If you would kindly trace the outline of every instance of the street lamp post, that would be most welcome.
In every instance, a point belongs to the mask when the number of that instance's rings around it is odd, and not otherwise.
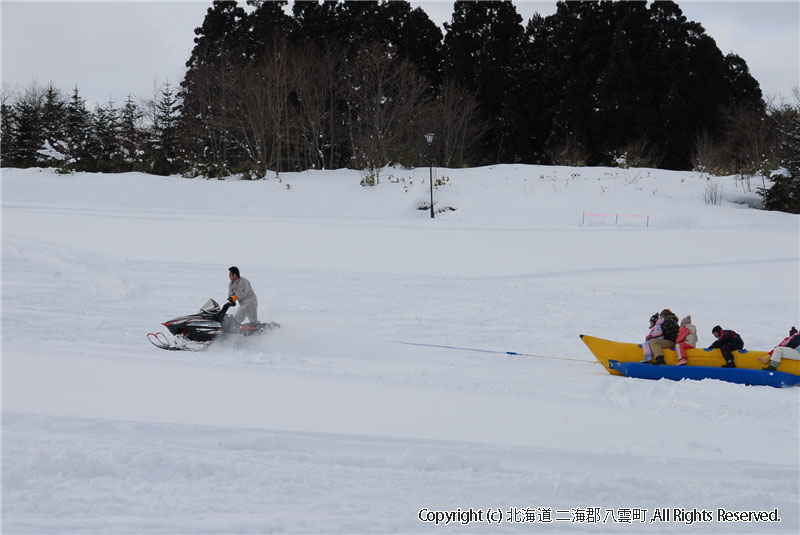
[[[432,219],[435,218],[434,213],[433,188],[432,162],[431,155],[431,148],[435,135],[434,133],[426,133],[425,138],[428,144],[429,148],[429,158],[430,180],[430,214]]]

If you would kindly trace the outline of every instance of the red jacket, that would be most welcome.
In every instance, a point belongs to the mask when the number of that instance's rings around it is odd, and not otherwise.
[[[697,342],[696,329],[694,325],[689,324],[680,326],[680,327],[676,341],[676,344],[686,343],[695,348]]]

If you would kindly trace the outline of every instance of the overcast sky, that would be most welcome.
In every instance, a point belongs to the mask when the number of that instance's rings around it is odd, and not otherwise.
[[[120,104],[129,93],[141,99],[152,98],[155,88],[168,81],[176,85],[181,81],[193,45],[194,29],[200,26],[211,1],[145,2],[106,1],[102,2],[45,2],[29,0],[13,2],[1,0],[2,4],[2,80],[4,89],[25,88],[35,80],[41,85],[53,84],[68,94],[76,85],[89,104],[111,100]],[[723,53],[735,52],[746,60],[753,76],[758,80],[765,95],[791,97],[793,88],[800,85],[800,5],[798,1],[705,1],[678,1],[687,18],[701,23]],[[422,6],[434,22],[441,24],[451,19],[453,1],[411,1],[412,6]],[[515,1],[525,24],[535,11],[546,16],[555,12],[555,1]]]

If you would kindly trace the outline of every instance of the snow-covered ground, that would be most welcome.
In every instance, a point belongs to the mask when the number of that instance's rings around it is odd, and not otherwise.
[[[447,183],[435,191],[438,207],[454,207],[432,219],[417,207],[429,197],[428,170],[388,169],[380,186],[362,189],[357,171],[305,172],[255,182],[168,178],[137,174],[60,176],[49,170],[2,170],[2,528],[4,533],[384,533],[388,532],[797,533],[800,529],[800,389],[750,387],[713,381],[658,382],[610,376],[578,339],[581,333],[625,341],[641,341],[651,314],[668,306],[681,317],[691,313],[705,347],[715,323],[739,331],[750,349],[770,349],[800,320],[800,217],[756,210],[741,203],[755,198],[735,179],[644,169],[501,166],[435,171]],[[208,298],[225,300],[229,265],[238,265],[258,293],[261,319],[281,322],[283,328],[265,337],[220,341],[204,353],[160,352],[144,338],[164,320],[197,311]],[[781,522],[722,522],[719,510],[777,512]],[[719,207],[703,202],[715,184],[723,200]],[[520,357],[432,345],[527,353]]]

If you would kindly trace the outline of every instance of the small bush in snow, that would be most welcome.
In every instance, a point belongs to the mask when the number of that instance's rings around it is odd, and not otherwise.
[[[441,176],[443,177],[436,178],[434,182],[434,187],[437,188],[441,186],[449,185],[450,184],[450,180],[449,176]]]
[[[553,148],[547,151],[547,153],[553,165],[577,167],[584,167],[590,157],[590,152],[578,141],[568,138]]]
[[[631,141],[630,143],[617,152],[610,154],[612,165],[622,168],[643,168],[658,167],[661,157],[648,141],[644,140]]]
[[[712,181],[711,179],[707,179],[707,183],[703,195],[704,201],[706,205],[719,205],[721,202],[721,190],[718,182]]]
[[[264,177],[266,171],[258,169],[258,167],[250,162],[243,162],[232,170],[232,175],[239,175],[242,180],[258,180]]]
[[[450,206],[436,207],[436,203],[434,203],[434,213],[442,213],[448,211],[456,211],[456,208]],[[424,211],[430,211],[430,204],[426,202],[421,202],[418,206],[417,210]]]
[[[359,184],[363,187],[371,187],[377,185],[378,179],[377,171],[372,169],[368,169],[364,171],[364,175]]]

